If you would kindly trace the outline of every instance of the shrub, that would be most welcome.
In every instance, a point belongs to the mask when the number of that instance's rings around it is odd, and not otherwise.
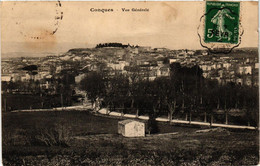
[[[153,115],[149,115],[149,119],[147,124],[148,128],[148,133],[151,134],[158,133],[159,131],[156,119],[154,118],[157,117]]]
[[[59,124],[55,124],[54,127],[48,128],[40,128],[38,131],[38,132],[35,137],[35,142],[41,145],[50,146],[62,146],[66,147],[69,146],[69,143],[71,139],[71,135],[70,128],[69,128],[63,124],[57,123]]]

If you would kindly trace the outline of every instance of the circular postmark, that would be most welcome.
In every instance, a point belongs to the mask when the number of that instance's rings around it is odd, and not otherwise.
[[[14,2],[14,4],[12,10],[17,13],[16,14],[17,16],[15,25],[18,26],[19,31],[20,35],[26,39],[28,41],[34,41],[47,40],[47,41],[52,39],[54,35],[58,30],[60,25],[63,18],[63,16],[62,5],[60,1],[54,2],[48,1],[50,2],[44,1],[46,2]]]

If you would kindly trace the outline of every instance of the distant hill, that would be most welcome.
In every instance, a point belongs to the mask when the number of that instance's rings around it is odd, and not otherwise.
[[[52,56],[55,55],[59,54],[60,53],[44,52],[39,52],[41,53],[34,52],[36,53],[30,52],[11,52],[7,53],[1,53],[1,58],[4,59],[14,58],[25,57],[44,57],[52,55]]]
[[[113,56],[114,54],[113,52],[116,50],[122,50],[122,52],[125,52],[125,46],[129,46],[130,45],[124,45],[120,43],[117,43],[117,45],[114,47],[112,42],[112,46],[111,44],[104,45],[104,47],[99,44],[99,47],[89,48],[76,48],[70,49],[66,52],[69,53],[80,55],[82,54],[84,55],[93,53],[94,54],[102,56],[104,55],[109,56]],[[39,53],[35,52],[36,53],[30,52],[11,52],[7,53],[2,53],[1,56],[2,60],[11,58],[26,57],[39,57],[56,56],[60,54],[64,54],[64,52],[57,53],[47,52],[43,52]],[[216,56],[231,56],[242,57],[240,56],[247,57],[257,57],[258,55],[258,48],[256,47],[247,47],[243,48],[235,48],[231,53],[227,54],[213,54]],[[197,52],[205,51],[205,49],[197,49],[196,53]],[[178,51],[179,49],[177,50],[170,50],[173,51]],[[130,46],[132,47],[139,47],[137,46]]]
[[[228,54],[225,54],[225,56],[233,56],[238,58],[245,57],[257,57],[258,55],[258,48],[254,47],[248,47],[244,48],[236,48],[232,50],[233,51]]]

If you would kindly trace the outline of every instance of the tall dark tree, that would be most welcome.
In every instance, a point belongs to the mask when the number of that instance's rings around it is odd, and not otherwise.
[[[184,108],[189,108],[184,110],[188,111],[186,114],[189,113],[189,120],[191,121],[192,112],[197,110],[199,104],[201,99],[201,94],[200,90],[201,86],[201,83],[203,79],[202,74],[202,69],[200,69],[198,65],[191,67],[183,67],[178,63],[173,63],[171,64],[170,65],[170,76],[172,84],[172,88],[176,92],[172,93],[176,96],[173,101],[172,100],[174,106],[176,106],[177,96],[181,96],[182,100],[182,107]]]
[[[252,88],[248,86],[244,86],[242,89],[243,93],[240,93],[243,95],[239,97],[242,98],[242,107],[246,114],[246,118],[248,123],[248,125],[251,125],[252,124],[256,126],[258,125],[259,115],[259,99],[258,88],[256,87]]]
[[[129,97],[129,79],[125,76],[121,74],[117,74],[110,78],[109,79],[106,87],[106,91],[105,100],[107,104],[112,110],[116,108],[120,108],[121,113],[123,113],[123,109],[124,109]]]
[[[92,104],[92,105],[96,102],[98,98],[100,98],[104,97],[106,92],[105,81],[104,76],[100,73],[95,72],[91,72],[87,74],[85,78],[81,80],[80,85],[80,89],[85,90],[87,92],[87,96],[90,100]]]
[[[210,125],[212,125],[213,121],[214,110],[218,108],[219,106],[219,100],[221,96],[219,94],[219,86],[217,82],[218,81],[210,80],[206,80],[204,83],[204,90],[202,92],[202,106],[204,109],[204,120],[206,123],[207,119],[207,114],[211,115],[210,116]]]

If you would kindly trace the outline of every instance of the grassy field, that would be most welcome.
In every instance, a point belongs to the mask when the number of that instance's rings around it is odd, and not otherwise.
[[[117,134],[117,123],[120,119],[97,116],[93,115],[88,112],[70,111],[65,112],[18,112],[14,113],[10,112],[2,114],[3,126],[3,159],[4,165],[78,165],[197,165],[256,165],[258,161],[258,131],[234,131],[222,129],[205,133],[197,133],[195,132],[202,129],[199,127],[192,127],[176,126],[165,123],[157,123],[160,133],[141,138],[125,138]],[[176,133],[174,134],[163,134],[165,133]]]
[[[2,94],[2,109],[5,111],[9,111],[27,109],[34,109],[47,108],[60,107],[61,105],[61,99],[60,95],[44,95],[42,96],[34,94]],[[72,102],[73,104],[77,103],[77,97],[75,96],[73,97],[72,98]],[[66,106],[66,102],[64,100],[64,106]]]
[[[60,96],[56,95],[42,96],[44,97],[38,96],[40,95],[18,94],[2,94],[2,109],[8,111],[17,110],[28,109],[33,108],[31,109],[42,108],[51,108],[51,106],[60,106]],[[42,106],[42,102],[44,103]],[[28,104],[23,104],[26,103]]]

